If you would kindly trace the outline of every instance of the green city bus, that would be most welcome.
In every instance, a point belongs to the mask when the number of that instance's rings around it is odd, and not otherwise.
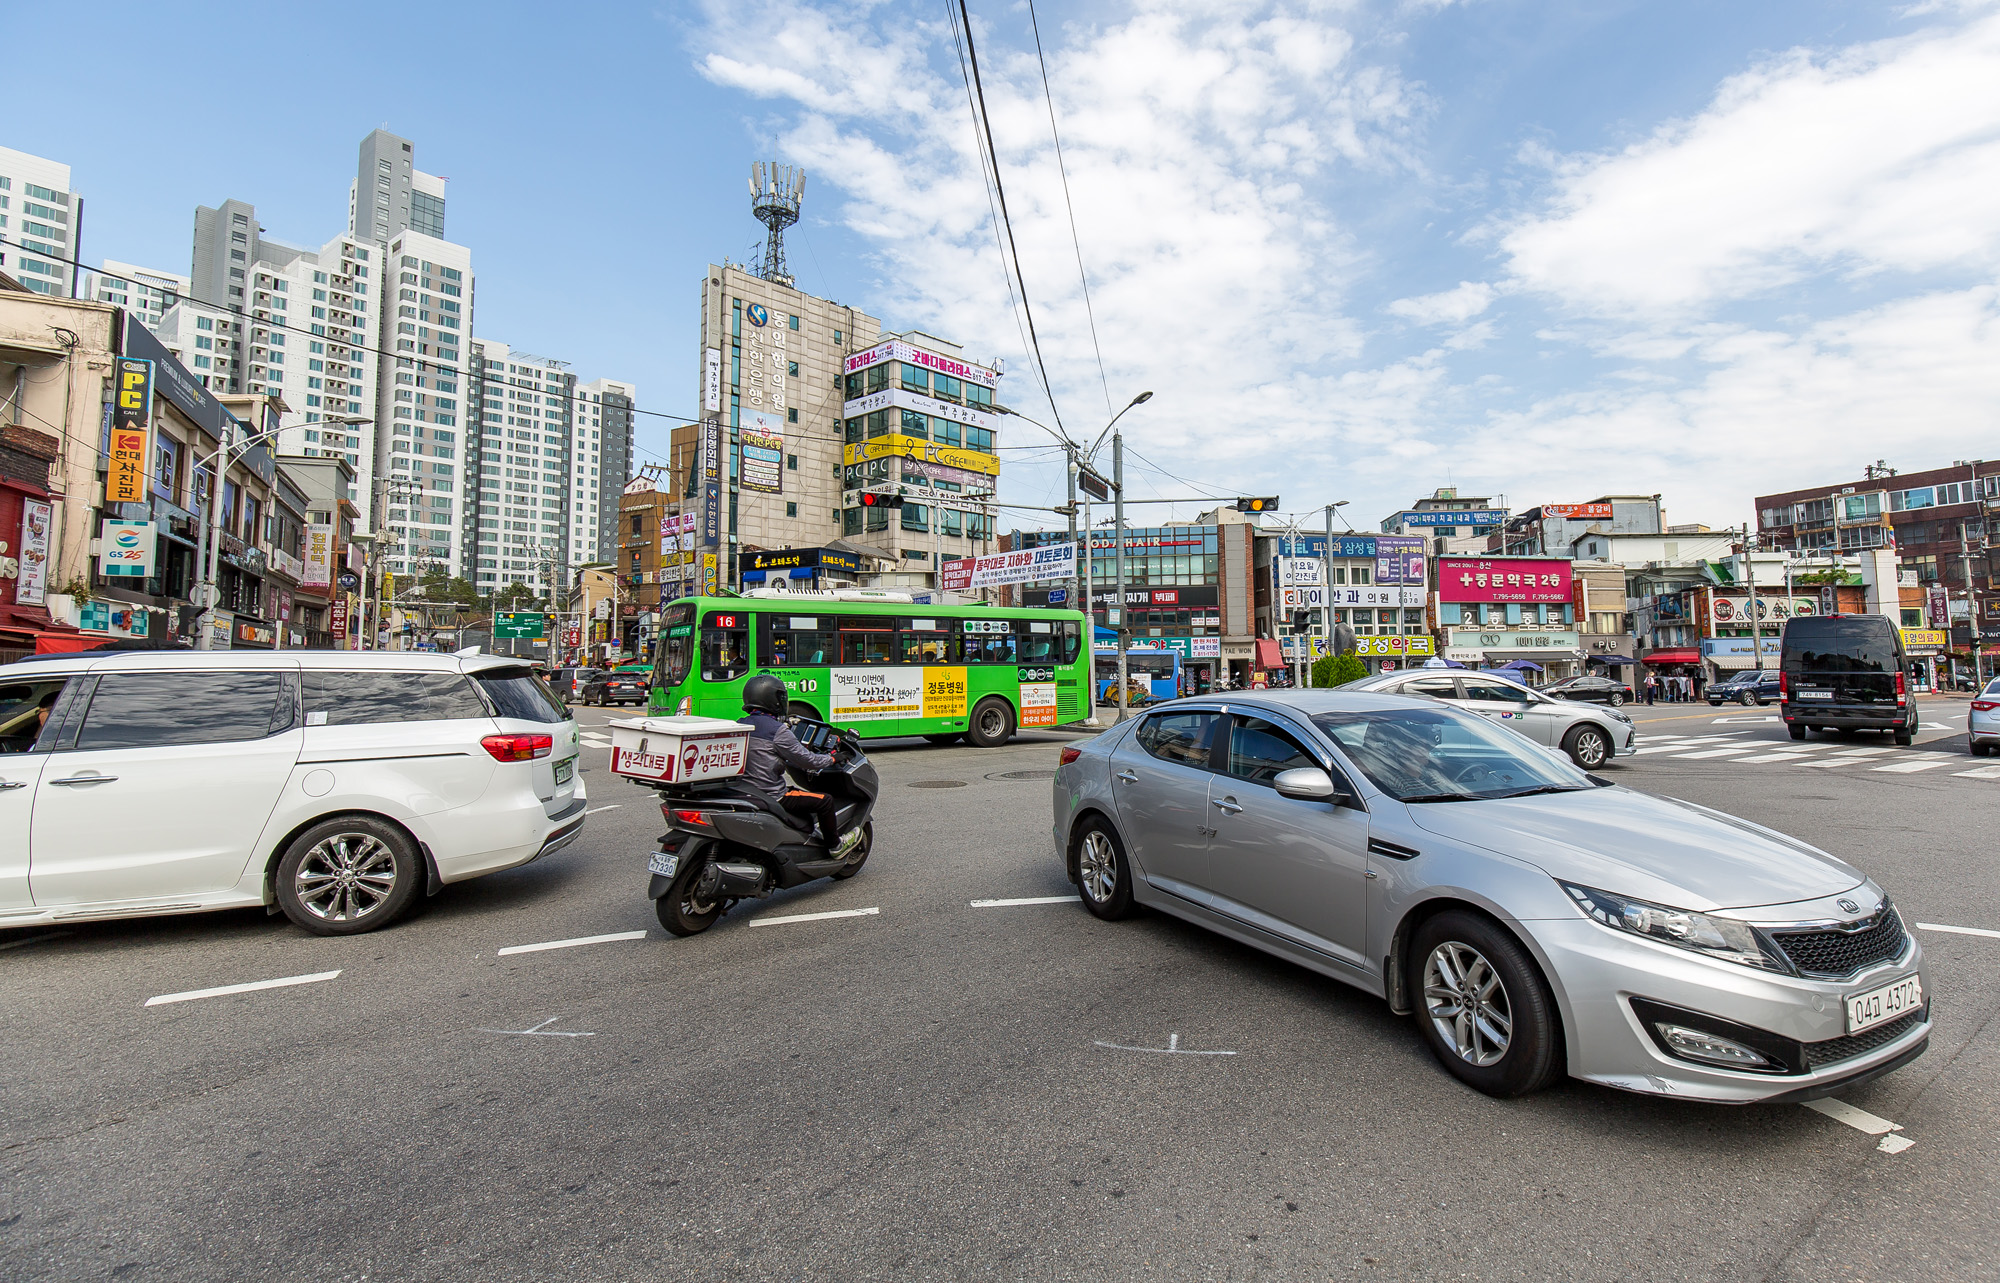
[[[1091,717],[1089,650],[1084,645],[1085,621],[1081,612],[979,605],[916,605],[903,594],[849,590],[779,593],[764,591],[753,596],[680,598],[663,608],[650,710],[659,715],[685,713],[733,720],[741,715],[741,688],[751,675],[768,672],[786,681],[794,712],[831,722],[867,738],[921,736],[942,743],[963,737],[982,748],[1003,744],[1018,727],[1050,727]]]

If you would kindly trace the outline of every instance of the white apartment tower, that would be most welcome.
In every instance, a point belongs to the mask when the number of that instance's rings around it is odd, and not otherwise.
[[[385,297],[380,346],[385,354],[375,409],[375,448],[388,536],[385,563],[392,573],[427,573],[436,569],[471,578],[463,535],[472,529],[474,504],[468,491],[471,442],[460,438],[476,424],[477,393],[469,382],[473,276],[469,250],[413,230],[402,230],[385,247],[393,299]]]
[[[28,288],[44,294],[70,297],[75,287],[69,263],[79,257],[76,251],[81,226],[83,199],[70,190],[70,166],[0,146],[0,243],[0,267]]]

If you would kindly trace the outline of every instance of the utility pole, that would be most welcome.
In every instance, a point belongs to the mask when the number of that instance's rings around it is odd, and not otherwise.
[[[1114,497],[1115,582],[1116,586],[1115,611],[1119,708],[1115,721],[1121,723],[1127,718],[1129,709],[1125,547],[1123,519],[1124,499],[1122,433],[1114,431],[1112,442],[1114,473]]]
[[[1068,537],[1072,550],[1076,549],[1077,535],[1078,471],[1080,465],[1076,446],[1065,441],[1065,451],[1067,462],[1067,497]],[[1069,581],[1068,604],[1073,610],[1080,599],[1077,576],[1073,575]],[[1087,564],[1078,574],[1088,575]],[[1086,606],[1086,628],[1088,625],[1088,615]]]
[[[1754,666],[1760,672],[1763,668],[1762,628],[1756,580],[1756,576],[1748,523],[1743,524],[1743,558],[1749,590],[1749,612],[1752,631]]]
[[[1962,575],[1965,587],[1968,611],[1968,642],[1973,654],[1975,683],[1976,689],[1983,689],[1984,684],[1980,661],[1980,634],[1978,604],[1974,590],[1970,567],[1969,541],[1965,522],[1961,520],[1959,524],[1959,535]],[[1945,622],[1948,648],[1950,623],[1948,605]]]

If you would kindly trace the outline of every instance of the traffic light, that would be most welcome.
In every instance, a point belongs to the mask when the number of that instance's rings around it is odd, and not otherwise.
[[[900,494],[890,494],[871,492],[863,492],[860,497],[862,508],[901,509],[904,505],[904,497]]]
[[[1311,609],[1296,609],[1291,612],[1291,630],[1295,633],[1305,633],[1311,628],[1312,613]]]
[[[1279,502],[1277,495],[1267,497],[1240,497],[1235,502],[1236,511],[1248,513],[1262,513],[1276,510]]]

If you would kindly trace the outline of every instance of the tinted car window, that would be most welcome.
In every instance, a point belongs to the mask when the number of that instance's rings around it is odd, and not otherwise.
[[[63,688],[63,679],[34,682],[0,684],[0,752],[24,752],[32,749],[41,732],[43,720],[41,711],[45,704],[52,709]]]
[[[1431,706],[1379,711],[1322,713],[1311,720],[1337,743],[1348,757],[1379,789],[1404,802],[1428,802],[1500,797],[1550,789],[1589,789],[1589,777],[1559,758],[1537,749],[1514,732],[1457,710]]]
[[[1134,736],[1147,753],[1164,761],[1204,769],[1209,766],[1209,750],[1220,714],[1213,712],[1186,711],[1157,714],[1147,718]]]
[[[1786,660],[1795,659],[1804,672],[1894,673],[1898,669],[1895,634],[1886,620],[1840,619],[1796,619],[1786,626],[1782,644]]]
[[[481,690],[494,706],[496,716],[509,719],[548,723],[568,720],[569,715],[551,695],[541,681],[526,669],[499,669],[475,674],[474,679]]]
[[[1421,695],[1442,699],[1458,699],[1457,685],[1451,677],[1428,677],[1410,680],[1394,690],[1396,694]]]
[[[1467,699],[1526,704],[1532,702],[1532,696],[1526,689],[1507,682],[1488,679],[1467,678],[1464,682]]]
[[[332,726],[484,718],[489,715],[466,677],[456,673],[307,671],[302,676],[306,725]]]
[[[1304,749],[1290,732],[1266,720],[1238,716],[1232,724],[1227,763],[1228,775],[1269,786],[1279,772],[1300,767],[1319,767],[1319,761]]]
[[[80,751],[253,741],[289,729],[294,723],[293,693],[283,674],[272,672],[183,672],[175,673],[111,673],[99,678],[74,746]]]

